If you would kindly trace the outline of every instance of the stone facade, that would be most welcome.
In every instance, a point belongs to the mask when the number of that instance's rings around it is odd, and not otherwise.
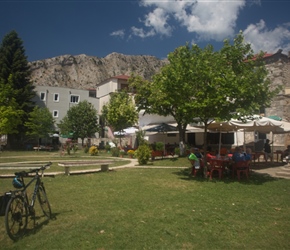
[[[282,86],[281,90],[277,96],[273,100],[270,107],[265,109],[265,113],[264,114],[266,117],[271,116],[276,116],[280,117],[284,120],[290,122],[290,52],[286,55],[282,53],[282,49],[273,54],[266,54],[264,58],[266,65],[266,67],[269,73],[269,78],[271,82],[271,86],[274,88],[278,86]],[[290,134],[281,134],[279,135],[274,135],[273,137],[275,149],[285,149],[288,144],[290,145]],[[253,142],[253,133],[246,133],[246,142]],[[272,141],[271,134],[266,136]]]

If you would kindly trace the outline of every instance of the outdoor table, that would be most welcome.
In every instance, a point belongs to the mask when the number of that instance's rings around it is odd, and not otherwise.
[[[219,178],[223,177],[223,172],[225,171],[225,167],[229,167],[228,166],[230,162],[230,159],[222,157],[220,158],[214,157],[210,159],[209,160],[209,161],[211,169],[211,179],[212,177],[212,172],[216,170],[219,172]]]
[[[256,160],[257,158],[259,163],[260,161],[260,156],[265,154],[263,153],[265,152],[256,152],[252,153],[252,159],[254,162],[255,165]]]
[[[280,158],[281,159],[283,152],[281,151],[277,151],[273,153],[273,159],[274,161],[274,156],[276,153],[276,160],[278,163]]]

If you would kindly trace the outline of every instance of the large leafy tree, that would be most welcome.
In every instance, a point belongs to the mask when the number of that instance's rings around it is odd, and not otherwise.
[[[22,121],[21,125],[17,129],[19,135],[24,134],[25,130],[25,126],[22,126],[28,118],[28,114],[33,110],[33,104],[31,100],[35,95],[34,87],[30,81],[30,74],[31,74],[22,40],[18,36],[17,31],[12,31],[4,37],[0,46],[0,78],[4,84],[11,86],[10,91],[19,107],[19,108],[23,110]],[[9,135],[10,139],[12,137]]]
[[[156,74],[151,82],[145,81],[136,76],[132,76],[129,80],[130,86],[134,88],[136,92],[135,101],[139,109],[145,109],[147,113],[152,113],[166,116],[171,114],[177,122],[180,136],[180,141],[184,142],[186,126],[196,118],[204,124],[206,133],[208,124],[215,120],[228,120],[231,118],[240,118],[246,115],[251,115],[258,111],[261,106],[269,106],[271,100],[277,91],[270,88],[270,83],[267,79],[267,71],[263,63],[262,54],[255,58],[250,45],[244,43],[243,34],[239,32],[232,45],[229,40],[225,40],[223,48],[219,51],[214,51],[213,47],[209,45],[203,49],[200,48],[196,45],[189,46],[188,44],[180,47],[168,55],[168,59],[169,63],[161,69],[160,73]],[[206,147],[207,138],[205,134],[204,142]]]
[[[99,126],[98,122],[97,111],[92,104],[85,100],[74,106],[69,109],[66,115],[60,122],[58,126],[62,134],[73,133],[73,138],[76,139],[81,138],[83,146],[84,139],[92,137],[95,133],[99,131]]]
[[[0,78],[0,90],[1,88],[0,95],[0,135],[17,133],[17,126],[22,123],[21,122],[21,117],[23,113],[23,112],[19,107],[15,100],[12,93],[11,86],[8,84],[4,84]]]
[[[48,108],[41,108],[37,106],[35,106],[32,112],[29,114],[28,121],[25,122],[25,126],[27,129],[26,135],[27,133],[27,135],[37,139],[39,145],[39,139],[42,138],[48,138],[51,133],[53,132],[54,128],[54,120],[52,115]]]
[[[107,104],[103,106],[102,111],[102,115],[104,118],[107,124],[112,127],[114,131],[121,131],[128,127],[130,127],[136,124],[138,120],[138,113],[137,113],[135,105],[132,98],[127,92],[123,91],[119,92],[116,92],[111,94],[111,96],[110,100]]]

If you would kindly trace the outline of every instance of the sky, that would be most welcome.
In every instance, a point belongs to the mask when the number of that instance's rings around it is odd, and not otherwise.
[[[17,0],[0,0],[0,42],[10,31],[15,30],[22,39],[28,61],[35,61],[63,55],[77,55],[84,54],[101,58],[114,52],[129,55],[150,55],[163,59],[177,48],[186,44],[196,44],[202,48],[209,44],[213,45],[215,50],[219,50],[223,45],[224,38],[232,41],[239,31],[243,31],[246,42],[252,44],[252,49],[256,52],[262,51],[275,54],[281,48],[286,55],[290,49],[290,0],[281,1],[277,0],[268,1],[258,0],[143,0],[136,1],[116,0],[91,0],[86,1],[60,0]]]

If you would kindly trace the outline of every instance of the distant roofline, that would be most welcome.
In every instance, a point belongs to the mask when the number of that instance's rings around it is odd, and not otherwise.
[[[112,77],[108,78],[97,84],[97,86],[105,83],[106,82],[107,82],[113,79],[122,80],[127,80],[131,77],[130,76],[124,75],[119,75]]]

